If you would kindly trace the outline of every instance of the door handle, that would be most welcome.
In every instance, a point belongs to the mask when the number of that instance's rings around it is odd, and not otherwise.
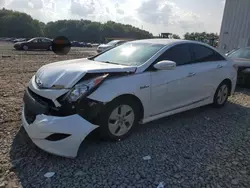
[[[190,73],[189,73],[187,77],[191,77],[195,75],[197,73],[192,72]]]
[[[220,65],[217,65],[217,68],[222,68],[224,66]]]

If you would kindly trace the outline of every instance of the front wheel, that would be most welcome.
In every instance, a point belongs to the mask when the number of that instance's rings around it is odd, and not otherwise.
[[[214,99],[213,103],[215,107],[220,107],[224,106],[228,99],[228,97],[230,93],[230,88],[228,83],[226,82],[222,82],[218,87],[214,96]]]
[[[23,48],[24,51],[27,51],[29,49],[28,46],[24,45]]]
[[[100,115],[100,117],[98,121],[100,126],[100,133],[101,137],[107,140],[115,141],[123,139],[130,135],[130,134],[135,126],[138,122],[139,112],[138,108],[136,104],[133,100],[130,101],[118,99],[115,99],[115,100],[109,103],[104,107],[103,111]]]

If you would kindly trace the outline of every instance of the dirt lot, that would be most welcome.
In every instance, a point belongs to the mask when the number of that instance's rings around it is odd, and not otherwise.
[[[0,187],[110,187],[156,187],[161,181],[167,187],[250,187],[250,91],[246,89],[238,89],[234,96],[230,97],[229,103],[223,109],[215,109],[210,106],[203,107],[163,119],[138,127],[132,136],[126,140],[118,143],[99,142],[99,138],[95,136],[83,144],[76,159],[67,159],[47,154],[33,145],[21,128],[20,116],[23,92],[27,83],[41,65],[65,59],[80,58],[95,53],[93,49],[74,49],[66,56],[58,56],[50,52],[20,52],[12,51],[12,46],[1,43],[0,48],[0,176]],[[44,174],[49,171],[56,172],[52,178],[45,178]],[[148,155],[152,156],[150,160],[146,161],[142,158]]]

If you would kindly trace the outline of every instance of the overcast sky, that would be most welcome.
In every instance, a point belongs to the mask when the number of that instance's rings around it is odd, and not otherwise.
[[[12,9],[24,12],[31,15],[31,16],[44,22],[53,21],[60,19],[89,19],[95,21],[105,22],[109,20],[133,25],[137,27],[142,28],[151,32],[155,35],[157,35],[162,32],[170,32],[182,35],[186,32],[200,32],[204,31],[209,32],[215,32],[219,33],[224,8],[225,0],[0,0],[0,8],[4,7],[8,9]]]

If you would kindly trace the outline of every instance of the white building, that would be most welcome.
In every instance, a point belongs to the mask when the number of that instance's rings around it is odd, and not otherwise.
[[[219,43],[219,50],[224,53],[225,53],[234,49],[235,48],[250,46],[250,0],[226,0],[223,18],[221,27]]]

